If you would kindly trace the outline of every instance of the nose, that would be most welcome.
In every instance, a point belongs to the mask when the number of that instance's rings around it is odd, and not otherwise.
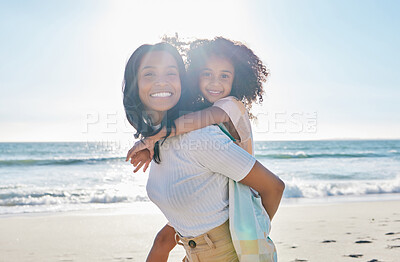
[[[162,76],[161,76],[157,78],[155,82],[155,85],[160,86],[164,86],[168,84],[168,80],[167,82],[166,77]]]
[[[213,82],[217,81],[218,79],[218,77],[217,79],[213,73],[210,78],[210,81]]]
[[[211,79],[210,84],[212,86],[216,86],[220,84],[219,79],[213,76]]]

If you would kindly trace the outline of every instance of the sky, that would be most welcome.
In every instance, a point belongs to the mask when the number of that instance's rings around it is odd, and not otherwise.
[[[264,103],[255,106],[252,113],[258,118],[253,124],[254,140],[382,139],[400,139],[400,35],[398,31],[400,24],[398,1],[341,0],[331,1],[308,0],[258,1],[233,0],[209,1],[129,1],[81,0],[59,1],[42,0],[32,1],[0,1],[0,141],[97,141],[132,140],[134,131],[125,119],[122,103],[122,84],[124,68],[128,58],[136,48],[145,43],[152,44],[159,42],[162,36],[178,34],[182,39],[225,37],[244,43],[260,57],[271,73],[265,87]]]

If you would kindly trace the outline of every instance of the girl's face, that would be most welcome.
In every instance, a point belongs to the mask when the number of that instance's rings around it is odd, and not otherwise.
[[[177,104],[181,95],[181,82],[177,63],[172,55],[165,51],[154,51],[146,54],[142,59],[137,73],[138,75],[138,82],[139,96],[146,110],[156,112],[160,114],[162,119],[163,114]]]
[[[213,103],[222,98],[229,96],[231,92],[234,75],[234,68],[230,60],[222,57],[215,56],[211,56],[207,61],[204,67],[200,70],[199,84],[199,88],[205,99],[211,103]]]

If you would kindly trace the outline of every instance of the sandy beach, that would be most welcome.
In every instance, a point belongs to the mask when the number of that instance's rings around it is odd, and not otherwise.
[[[163,226],[166,221],[162,215],[157,213],[145,214],[113,212],[109,209],[99,211],[85,211],[48,214],[4,216],[0,218],[0,261],[132,261],[144,261],[150,248],[156,232]],[[375,262],[380,261],[391,262],[400,261],[400,201],[373,201],[371,202],[353,202],[309,205],[285,205],[281,207],[274,219],[271,237],[277,246],[279,261],[364,261]],[[181,261],[185,251],[178,245],[171,253],[169,261]]]

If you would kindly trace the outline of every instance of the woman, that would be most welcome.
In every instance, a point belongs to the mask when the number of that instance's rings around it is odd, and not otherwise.
[[[157,164],[151,166],[147,188],[148,196],[162,211],[170,223],[174,227],[183,243],[190,261],[238,261],[229,232],[228,217],[228,178],[238,181],[255,189],[261,195],[262,203],[271,219],[276,212],[282,196],[284,185],[282,181],[258,162],[255,158],[236,145],[216,126],[210,126],[186,134],[166,139],[161,145],[156,145],[154,160]],[[174,121],[186,108],[182,104],[187,99],[184,82],[185,73],[182,59],[177,51],[171,46],[164,43],[160,43],[153,46],[145,45],[138,48],[132,55],[127,64],[125,71],[124,102],[127,118],[137,131],[136,136],[152,136],[165,126],[168,136],[174,127]]]

